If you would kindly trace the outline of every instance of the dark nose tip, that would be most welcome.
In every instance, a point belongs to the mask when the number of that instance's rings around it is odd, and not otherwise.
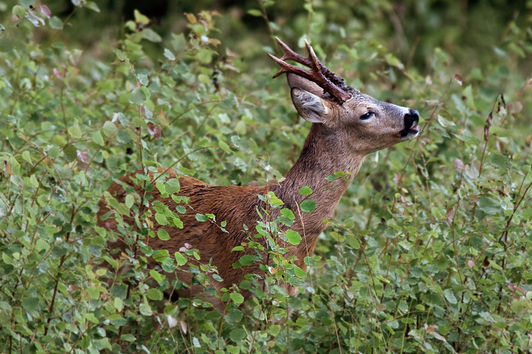
[[[419,119],[419,115],[417,110],[413,109],[409,109],[409,113],[406,113],[404,117],[405,128],[408,129],[412,127],[418,123]]]

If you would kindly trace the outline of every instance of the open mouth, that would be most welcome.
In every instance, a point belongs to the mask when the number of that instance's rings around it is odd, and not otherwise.
[[[415,122],[410,128],[406,128],[401,131],[400,133],[402,140],[405,140],[415,138],[419,133],[419,128],[417,124]]]

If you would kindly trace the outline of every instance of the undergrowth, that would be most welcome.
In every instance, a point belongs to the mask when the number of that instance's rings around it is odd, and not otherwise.
[[[268,23],[271,32],[300,45],[306,36],[326,63],[359,89],[374,96],[418,109],[422,117],[420,138],[370,156],[343,198],[335,219],[318,241],[315,256],[306,258],[307,273],[294,265],[275,244],[282,221],[266,224],[259,220],[258,235],[273,240],[269,254],[275,261],[276,272],[267,272],[264,287],[252,276],[222,294],[227,306],[222,314],[198,299],[171,299],[164,293],[186,284],[169,282],[164,274],[186,268],[201,285],[217,272],[192,248],[174,254],[149,248],[143,240],[167,235],[151,233],[138,197],[110,203],[116,215],[136,215],[138,228],[126,224],[121,231],[140,247],[138,257],[113,258],[105,244],[117,236],[96,225],[97,204],[112,181],[137,169],[173,168],[186,175],[219,185],[263,183],[280,178],[294,162],[309,128],[292,109],[284,80],[271,80],[276,66],[262,59],[249,65],[217,27],[228,15],[210,11],[186,15],[187,29],[162,36],[140,12],[124,24],[121,36],[97,50],[64,39],[77,30],[69,15],[60,19],[43,4],[22,0],[18,6],[2,6],[0,50],[0,164],[0,352],[92,352],[107,351],[184,352],[248,351],[357,352],[523,352],[531,348],[532,314],[532,209],[530,201],[532,78],[523,76],[518,64],[531,52],[530,32],[511,21],[495,53],[465,73],[450,53],[438,47],[425,57],[430,69],[423,72],[390,52],[378,32],[368,38],[345,23],[325,32],[326,9],[305,5],[305,21],[281,28],[274,22]],[[163,181],[157,187],[179,198],[179,185]],[[78,13],[99,10],[94,2],[74,2]],[[285,281],[301,287],[297,296],[288,296],[281,285]],[[269,21],[265,7],[250,12]],[[157,259],[158,267],[148,267],[147,256]],[[273,41],[264,44],[265,51],[276,52]],[[244,302],[242,291],[252,291],[251,301]],[[129,272],[119,274],[120,264],[129,264]],[[168,218],[179,218],[179,211],[169,211]],[[211,222],[214,216],[202,215],[202,221]]]

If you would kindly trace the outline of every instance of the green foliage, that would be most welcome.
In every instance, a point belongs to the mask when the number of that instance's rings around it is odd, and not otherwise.
[[[176,228],[185,228],[180,217],[189,207],[177,179],[159,178],[153,187],[141,173],[135,182],[149,192],[151,187],[180,204],[175,211],[128,188],[123,204],[105,192],[111,182],[129,172],[170,168],[208,182],[221,185],[263,183],[280,178],[296,159],[309,126],[292,109],[283,80],[271,80],[275,65],[265,61],[263,48],[273,51],[250,31],[227,36],[243,26],[228,14],[205,11],[179,19],[187,26],[175,31],[160,31],[150,18],[137,10],[110,42],[86,17],[100,21],[110,15],[91,1],[72,1],[74,12],[64,17],[39,2],[24,0],[10,7],[0,1],[0,165],[0,326],[0,352],[129,352],[302,351],[306,352],[375,351],[520,352],[530,348],[532,289],[531,141],[532,79],[524,76],[531,64],[530,15],[507,19],[500,14],[485,38],[476,33],[459,40],[461,22],[440,28],[460,7],[448,5],[440,14],[428,0],[395,9],[389,1],[367,2],[345,12],[347,5],[330,1],[297,5],[262,1],[245,11],[275,34],[302,45],[302,39],[310,39],[321,57],[356,86],[372,95],[417,108],[423,118],[420,138],[370,156],[340,203],[336,217],[318,241],[316,255],[303,259],[308,271],[295,264],[289,247],[304,242],[300,234],[290,229],[298,212],[312,213],[316,206],[309,186],[298,190],[306,199],[292,211],[273,193],[259,196],[266,206],[257,225],[245,225],[252,237],[232,251],[243,254],[233,267],[260,266],[265,284],[254,274],[220,294],[227,307],[219,313],[206,301],[197,298],[172,300],[172,291],[191,285],[167,276],[182,268],[213,297],[220,276],[203,256],[186,245],[174,254],[149,247],[150,238],[169,239],[168,229],[149,230],[153,223]],[[138,245],[138,253],[114,259],[105,245],[117,237],[95,224],[101,197],[112,207],[107,219],[118,222],[118,231],[128,243]],[[224,229],[226,223],[212,214],[195,214],[197,220]],[[86,36],[100,36],[100,45],[88,46],[81,40],[84,26],[90,26]],[[473,26],[493,10],[484,6],[469,18]],[[285,285],[299,286],[299,293],[289,297]],[[254,240],[254,235],[268,239],[268,250]],[[424,31],[416,52],[413,33]],[[400,11],[411,10],[413,20],[405,21]],[[273,208],[282,215],[272,222],[268,217]],[[283,23],[282,11],[293,15],[293,21]],[[334,180],[346,177],[340,170],[327,178]],[[489,34],[500,28],[495,44]],[[157,266],[147,265],[151,256]]]

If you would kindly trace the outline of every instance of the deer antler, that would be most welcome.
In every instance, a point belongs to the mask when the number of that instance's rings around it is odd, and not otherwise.
[[[305,40],[305,45],[309,54],[308,58],[303,57],[295,52],[282,41],[278,38],[275,39],[283,49],[284,53],[282,57],[278,58],[270,54],[268,54],[273,60],[281,66],[281,68],[274,76],[274,78],[284,73],[293,73],[314,82],[327,92],[337,101],[342,104],[353,96],[347,91],[333,82],[327,77],[329,76],[335,81],[340,81],[343,85],[343,80],[338,77],[322,64],[317,57],[312,47]],[[301,68],[287,63],[285,60],[293,60],[310,68],[311,70]]]

